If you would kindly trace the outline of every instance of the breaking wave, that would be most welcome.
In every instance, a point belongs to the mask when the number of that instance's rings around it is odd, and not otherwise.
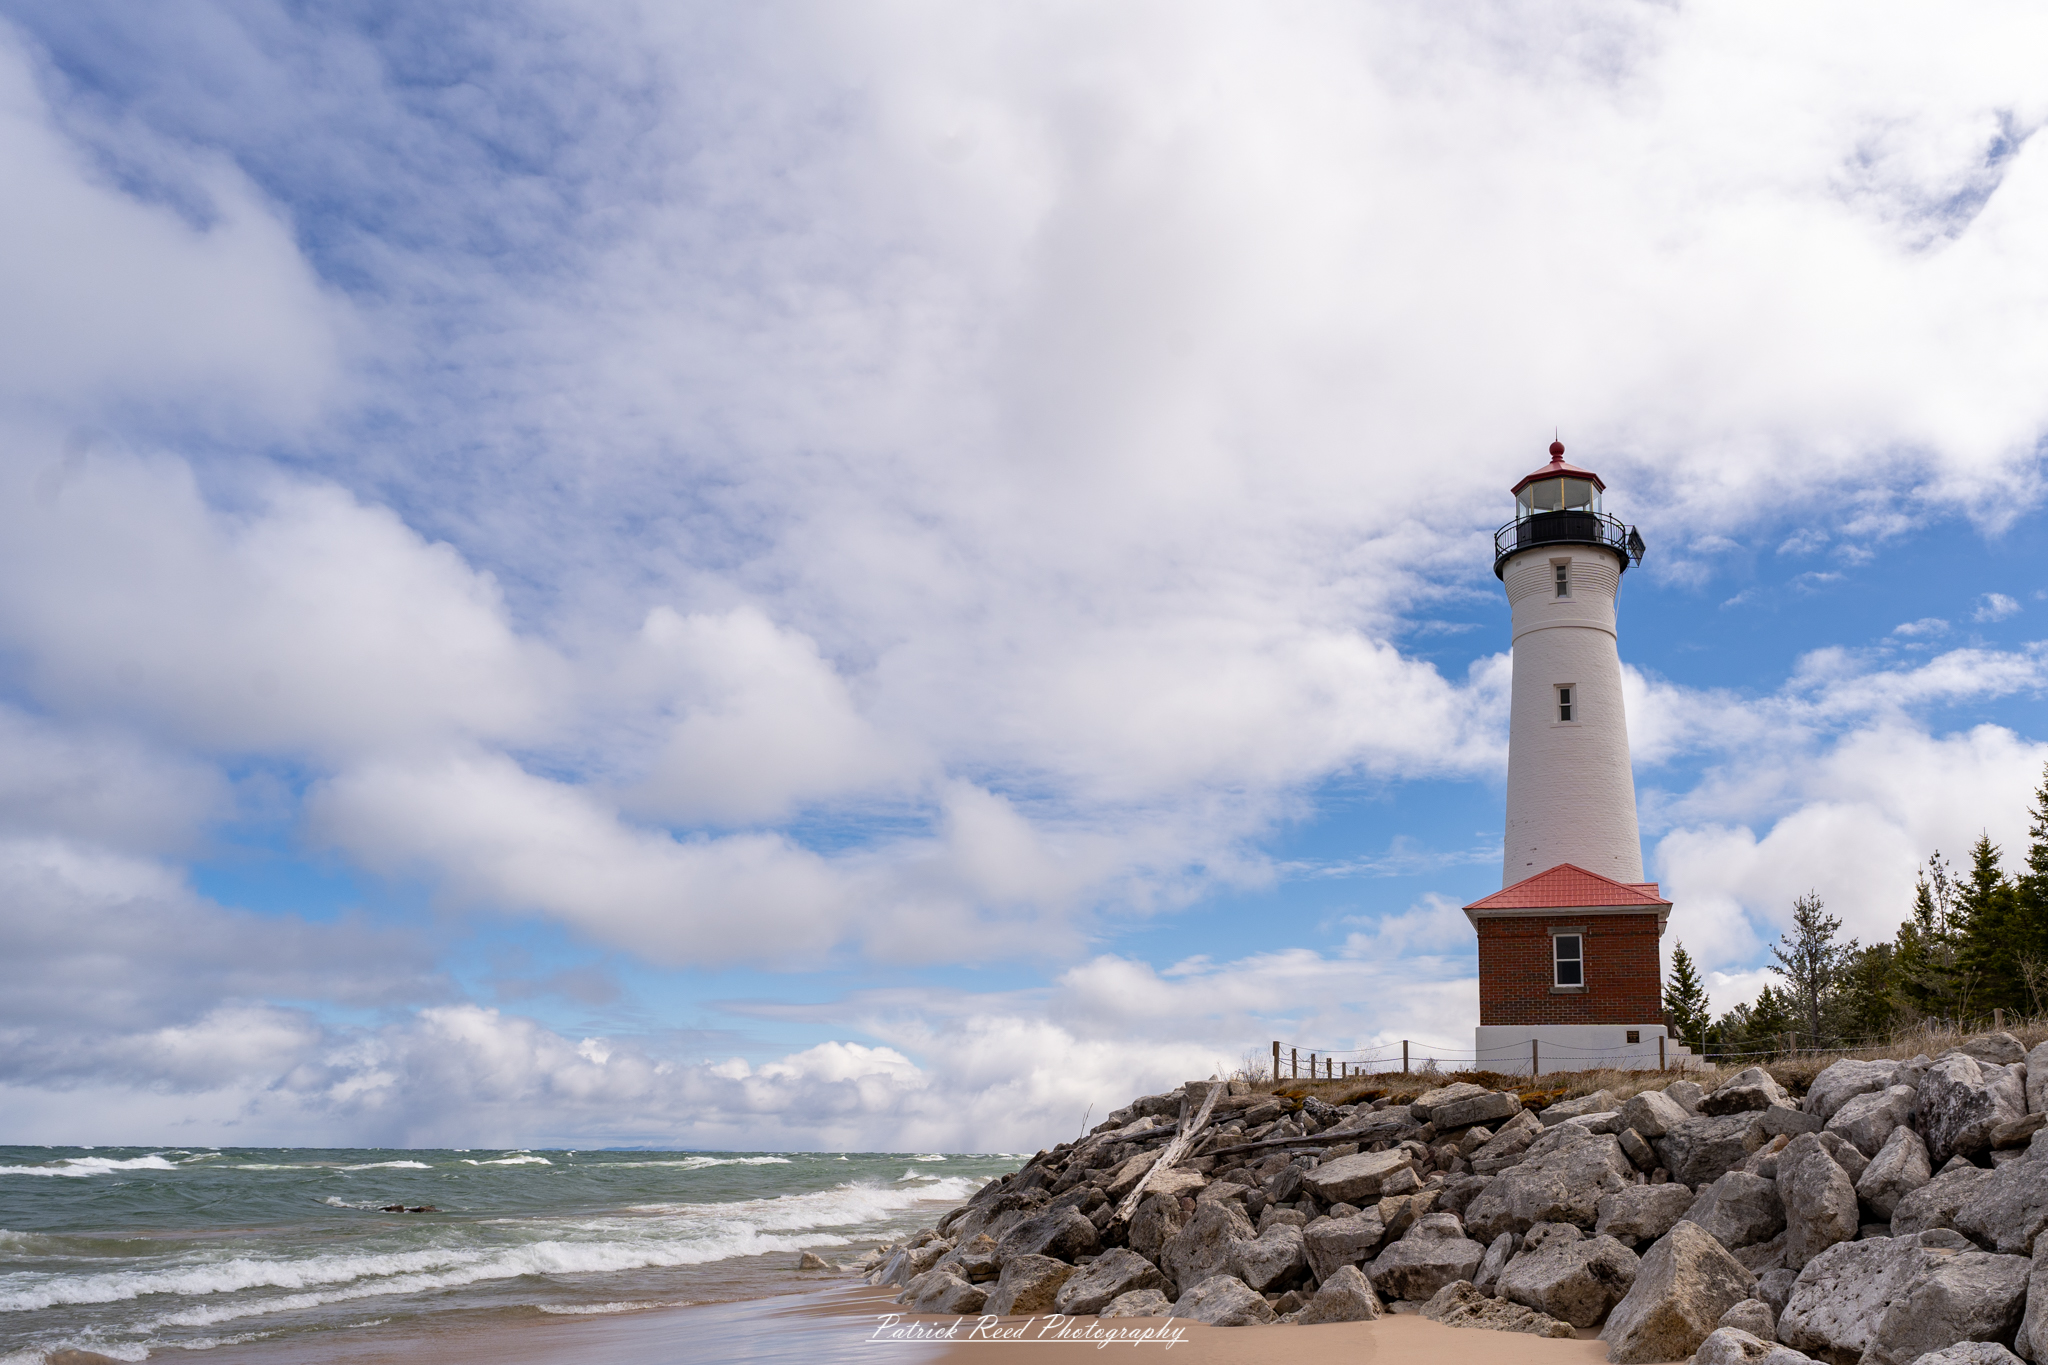
[[[157,1154],[142,1157],[122,1159],[95,1157],[61,1158],[49,1165],[31,1166],[0,1166],[0,1175],[84,1177],[128,1170],[176,1170],[177,1166]]]

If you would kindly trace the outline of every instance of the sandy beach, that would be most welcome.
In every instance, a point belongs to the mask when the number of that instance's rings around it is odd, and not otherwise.
[[[1450,1328],[1415,1316],[1393,1314],[1371,1323],[1223,1328],[1155,1319],[1002,1318],[992,1329],[972,1320],[901,1315],[893,1290],[862,1285],[740,1302],[579,1318],[436,1322],[426,1336],[414,1327],[387,1338],[371,1328],[290,1342],[220,1348],[205,1354],[210,1365],[440,1365],[723,1365],[727,1362],[804,1365],[859,1361],[959,1365],[1024,1359],[1057,1363],[1160,1355],[1193,1365],[1341,1361],[1348,1365],[1496,1365],[1504,1359],[1536,1365],[1592,1365],[1606,1360],[1606,1346],[1593,1339],[1551,1340],[1522,1335]],[[1103,1330],[1154,1332],[1151,1341],[1106,1343],[1085,1335],[1098,1325]],[[934,1336],[953,1328],[953,1340],[912,1341],[900,1329],[913,1325]]]

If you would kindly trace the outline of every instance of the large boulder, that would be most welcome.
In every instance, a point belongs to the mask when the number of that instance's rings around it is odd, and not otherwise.
[[[1161,1252],[1157,1265],[1181,1291],[1214,1277],[1231,1273],[1235,1243],[1256,1241],[1257,1235],[1241,1204],[1231,1200],[1198,1204],[1194,1215]]]
[[[1740,1112],[1720,1117],[1694,1117],[1672,1127],[1651,1144],[1674,1181],[1696,1188],[1708,1185],[1728,1171],[1741,1166],[1751,1152],[1750,1136],[1757,1121],[1755,1113]]]
[[[1773,1106],[1790,1108],[1797,1107],[1787,1091],[1761,1067],[1749,1067],[1735,1074],[1699,1102],[1699,1113],[1706,1116],[1719,1116],[1766,1109]]]
[[[1397,1147],[1383,1152],[1362,1152],[1325,1162],[1305,1174],[1304,1183],[1324,1204],[1345,1203],[1361,1206],[1384,1195],[1400,1194],[1414,1189],[1421,1183],[1415,1173],[1413,1156],[1408,1150]]]
[[[2021,1365],[2021,1358],[1998,1343],[1985,1341],[1971,1341],[1958,1343],[1920,1356],[1912,1365]]]
[[[2025,1109],[2029,1113],[2048,1112],[2048,1041],[2044,1041],[2029,1053],[2026,1060],[2026,1078],[2024,1084]]]
[[[1955,1155],[1976,1156],[1989,1150],[1995,1128],[2024,1116],[2024,1083],[2001,1067],[1988,1067],[1960,1051],[1947,1053],[1932,1063],[1919,1081],[1912,1121],[1927,1143],[1933,1164],[1940,1169]]]
[[[1681,1360],[1695,1352],[1731,1306],[1751,1296],[1757,1281],[1714,1237],[1698,1225],[1681,1220],[1642,1257],[1632,1287],[1611,1312],[1599,1338],[1609,1344],[1609,1360],[1624,1365]]]
[[[2037,1238],[2030,1264],[2026,1302],[2023,1318],[2015,1339],[2015,1351],[2029,1359],[2039,1360],[2048,1350],[2048,1238]],[[2034,1059],[2030,1057],[2030,1068]]]
[[[1219,1274],[1205,1279],[1185,1291],[1173,1306],[1173,1316],[1188,1320],[1221,1327],[1241,1326],[1272,1322],[1277,1315],[1263,1296],[1232,1275]]]
[[[1410,1114],[1419,1122],[1432,1122],[1437,1108],[1495,1093],[1486,1087],[1466,1082],[1458,1082],[1425,1092],[1409,1105]],[[1452,1126],[1437,1121],[1440,1130]]]
[[[1466,1158],[1475,1174],[1489,1177],[1520,1163],[1540,1129],[1521,1128],[1511,1126],[1503,1129]],[[1534,1125],[1535,1120],[1524,1111]]]
[[[1280,1287],[1292,1281],[1307,1267],[1302,1229],[1286,1223],[1273,1223],[1253,1241],[1237,1241],[1232,1246],[1228,1264],[1232,1273],[1256,1290],[1263,1292]]]
[[[1145,1289],[1130,1292],[1120,1296],[1103,1309],[1098,1316],[1106,1318],[1127,1317],[1169,1317],[1173,1311],[1173,1302],[1161,1290]]]
[[[1996,1032],[1968,1038],[1956,1049],[1983,1063],[2010,1066],[2025,1060],[2026,1050],[2023,1044],[2010,1032]]]
[[[1065,1281],[1056,1294],[1054,1308],[1059,1313],[1073,1315],[1098,1315],[1111,1303],[1126,1294],[1145,1289],[1164,1291],[1170,1286],[1168,1280],[1153,1264],[1126,1248],[1112,1248]]]
[[[1941,1228],[1953,1228],[1955,1217],[1975,1192],[1978,1185],[1992,1177],[1993,1171],[1971,1165],[1958,1165],[1939,1173],[1925,1185],[1903,1197],[1896,1206],[1890,1225],[1894,1237]]]
[[[1650,1090],[1642,1092],[1632,1097],[1622,1105],[1620,1110],[1621,1122],[1647,1139],[1655,1139],[1692,1115],[1685,1108],[1663,1091]]]
[[[1704,1339],[1689,1365],[1811,1365],[1809,1358],[1797,1351],[1738,1327],[1719,1327]]]
[[[1885,1219],[1891,1219],[1904,1198],[1928,1183],[1932,1177],[1931,1162],[1923,1139],[1912,1128],[1903,1126],[1894,1130],[1856,1183],[1856,1191],[1860,1199]]]
[[[2028,1259],[1973,1250],[1957,1233],[1941,1231],[1841,1243],[1821,1253],[1801,1273],[1779,1322],[1779,1339],[1801,1350],[1830,1359],[1859,1358],[1867,1365],[1908,1365],[1925,1353],[1965,1340],[2010,1341],[2021,1320],[2029,1266]]]
[[[1469,1235],[1489,1241],[1503,1231],[1522,1232],[1538,1221],[1570,1222],[1589,1229],[1597,1222],[1599,1198],[1632,1184],[1633,1169],[1614,1136],[1590,1134],[1567,1125],[1545,1135],[1546,1142],[1554,1136],[1563,1141],[1554,1150],[1531,1158],[1499,1175],[1466,1208],[1465,1222]]]
[[[1479,1124],[1495,1125],[1512,1118],[1522,1110],[1519,1098],[1511,1092],[1487,1091],[1477,1096],[1470,1095],[1439,1104],[1433,1109],[1430,1121],[1443,1133]]]
[[[1598,1323],[1627,1293],[1638,1275],[1639,1258],[1610,1235],[1585,1239],[1558,1239],[1510,1260],[1496,1284],[1496,1295],[1584,1328]]]
[[[1730,1171],[1702,1189],[1681,1216],[1684,1220],[1701,1226],[1726,1248],[1733,1249],[1769,1240],[1785,1228],[1786,1219],[1784,1207],[1775,1181],[1743,1171]]]
[[[1918,1090],[1911,1086],[1897,1085],[1881,1091],[1868,1092],[1850,1097],[1826,1123],[1826,1131],[1838,1134],[1852,1144],[1867,1157],[1874,1157],[1895,1130],[1911,1121]]]
[[[1950,1225],[1981,1245],[2001,1254],[2032,1255],[2040,1231],[2048,1224],[2048,1161],[2037,1155],[2008,1162],[1972,1183],[1963,1201],[1957,1206]]]
[[[1364,1274],[1355,1266],[1348,1265],[1340,1268],[1324,1282],[1303,1308],[1295,1321],[1304,1324],[1376,1320],[1383,1312],[1381,1301]]]
[[[1880,1091],[1899,1083],[1900,1063],[1894,1060],[1861,1060],[1845,1059],[1833,1063],[1818,1074],[1810,1084],[1802,1106],[1805,1111],[1818,1117],[1824,1122],[1829,1121],[1845,1102],[1856,1095]]]
[[[1421,1218],[1405,1237],[1383,1250],[1365,1271],[1374,1288],[1388,1299],[1426,1301],[1449,1283],[1472,1279],[1484,1259],[1487,1247],[1464,1236],[1454,1215],[1434,1214]]]
[[[1347,1217],[1324,1219],[1307,1228],[1303,1234],[1304,1254],[1318,1283],[1326,1282],[1343,1266],[1357,1266],[1378,1249],[1387,1234],[1384,1222],[1375,1207]]]
[[[1779,1158],[1775,1188],[1784,1207],[1787,1235],[1784,1263],[1788,1268],[1800,1269],[1827,1247],[1856,1238],[1859,1230],[1859,1211],[1854,1182],[1814,1133],[1794,1138]]]
[[[1618,1109],[1612,1094],[1604,1089],[1588,1095],[1561,1101],[1542,1110],[1539,1117],[1544,1126],[1553,1126],[1566,1120],[1590,1114],[1610,1112]]]
[[[993,1289],[988,1294],[982,1311],[994,1316],[1028,1315],[1052,1311],[1059,1290],[1076,1271],[1076,1267],[1043,1255],[1023,1254],[1007,1260]]]
[[[1627,1246],[1647,1244],[1664,1235],[1674,1223],[1687,1214],[1694,1202],[1692,1192],[1683,1185],[1668,1183],[1659,1185],[1629,1186],[1601,1197],[1596,1206],[1595,1233],[1613,1236]]]
[[[1468,1282],[1456,1282],[1439,1291],[1421,1310],[1421,1316],[1451,1327],[1522,1333],[1549,1338],[1568,1338],[1574,1334],[1570,1324],[1519,1304],[1485,1295]]]
[[[1486,1255],[1472,1281],[1474,1286],[1484,1293],[1491,1295],[1496,1291],[1498,1279],[1516,1251],[1516,1233],[1502,1232],[1489,1244]]]
[[[1167,1246],[1185,1226],[1186,1218],[1177,1198],[1148,1193],[1132,1216],[1126,1239],[1130,1248],[1149,1260],[1157,1262]]]
[[[1717,1328],[1735,1328],[1749,1332],[1767,1341],[1776,1340],[1776,1313],[1770,1304],[1759,1298],[1751,1298],[1740,1301],[1725,1312],[1717,1322]]]
[[[1070,1205],[1057,1205],[1018,1224],[998,1239],[996,1254],[997,1263],[1006,1264],[1016,1256],[1031,1255],[1048,1256],[1071,1263],[1077,1256],[1096,1252],[1100,1247],[1100,1234],[1089,1218]]]

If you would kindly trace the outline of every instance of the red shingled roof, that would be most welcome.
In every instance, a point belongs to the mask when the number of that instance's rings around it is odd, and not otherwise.
[[[1599,489],[1604,492],[1604,483],[1597,474],[1590,470],[1563,461],[1563,447],[1561,443],[1553,443],[1550,449],[1552,458],[1549,464],[1526,476],[1516,483],[1510,491],[1518,495],[1525,486],[1540,479],[1555,477],[1571,477],[1588,479]]]
[[[1657,883],[1627,884],[1567,863],[1555,866],[1464,907],[1468,911],[1633,906],[1668,907],[1670,902],[1660,897]]]

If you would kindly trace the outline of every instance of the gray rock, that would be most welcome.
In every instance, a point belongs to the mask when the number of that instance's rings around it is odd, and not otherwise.
[[[1744,1164],[1752,1149],[1749,1139],[1757,1119],[1753,1113],[1744,1112],[1718,1117],[1695,1117],[1673,1127],[1652,1143],[1662,1166],[1670,1172],[1672,1179],[1697,1189]]]
[[[2026,1061],[2026,1079],[2024,1085],[2025,1106],[2027,1113],[2038,1113],[2048,1111],[2048,1042],[2043,1042],[2035,1047],[2028,1055]]]
[[[1057,1205],[1016,1225],[998,1240],[996,1254],[999,1263],[1006,1264],[1014,1257],[1028,1255],[1049,1256],[1070,1263],[1076,1256],[1096,1252],[1100,1247],[1100,1235],[1092,1222],[1071,1205]]]
[[[1418,1193],[1382,1198],[1370,1210],[1376,1212],[1384,1225],[1387,1239],[1391,1240],[1404,1235],[1416,1220],[1433,1210],[1436,1191],[1426,1190]]]
[[[1730,1250],[1736,1259],[1754,1274],[1761,1275],[1767,1272],[1785,1267],[1785,1250],[1788,1234],[1781,1232],[1774,1237],[1764,1242]]]
[[[1854,1181],[1829,1153],[1816,1134],[1805,1134],[1793,1139],[1780,1158],[1776,1186],[1785,1211],[1787,1241],[1783,1262],[1791,1269],[1800,1269],[1827,1247],[1857,1238],[1860,1222]]]
[[[1522,1333],[1549,1338],[1568,1338],[1574,1334],[1570,1324],[1519,1304],[1485,1295],[1468,1282],[1458,1282],[1445,1287],[1422,1307],[1421,1316],[1451,1327]]]
[[[2041,1348],[2048,1347],[2048,1238],[2037,1238],[2030,1264],[2027,1295],[2023,1318],[2014,1344],[2017,1352],[2031,1359],[2038,1359],[2043,1353]]]
[[[1691,1361],[1691,1365],[1810,1365],[1809,1358],[1801,1353],[1740,1327],[1729,1326],[1718,1328],[1703,1341]]]
[[[1815,1136],[1829,1154],[1849,1175],[1852,1183],[1859,1178],[1867,1168],[1870,1158],[1852,1143],[1837,1133],[1822,1131]]]
[[[810,1251],[805,1251],[800,1255],[797,1267],[798,1271],[835,1271],[839,1269],[837,1265]]]
[[[1589,1095],[1561,1101],[1541,1111],[1539,1118],[1546,1127],[1555,1125],[1567,1119],[1589,1114],[1613,1111],[1618,1107],[1609,1091],[1601,1090]]]
[[[1217,1181],[1207,1185],[1194,1197],[1198,1206],[1212,1202],[1228,1202],[1233,1201],[1242,1203],[1250,1192],[1250,1187],[1235,1182]]]
[[[1340,1202],[1359,1204],[1390,1194],[1402,1192],[1391,1187],[1405,1183],[1410,1190],[1416,1186],[1412,1155],[1400,1147],[1386,1151],[1374,1153],[1362,1152],[1322,1163],[1305,1175],[1304,1182],[1313,1193],[1326,1204]]]
[[[1777,1316],[1781,1317],[1795,1285],[1800,1272],[1784,1268],[1778,1268],[1757,1274],[1756,1297],[1767,1304]]]
[[[1127,1248],[1112,1248],[1063,1283],[1055,1297],[1054,1308],[1059,1313],[1075,1315],[1098,1315],[1114,1301],[1130,1293],[1149,1289],[1163,1292],[1169,1287],[1169,1280],[1152,1264]]]
[[[1919,1082],[1912,1121],[1928,1145],[1931,1160],[1940,1168],[1956,1155],[1975,1156],[1989,1150],[1994,1129],[2023,1116],[2024,1086],[2002,1068],[1987,1068],[1965,1053],[1950,1052],[1933,1062]]]
[[[1680,1221],[1642,1257],[1632,1287],[1612,1311],[1599,1338],[1609,1344],[1609,1360],[1622,1365],[1681,1360],[1697,1351],[1726,1311],[1751,1295],[1757,1280],[1717,1240],[1696,1224]]]
[[[1924,1142],[1914,1130],[1903,1127],[1895,1131],[1856,1183],[1858,1197],[1886,1219],[1891,1219],[1906,1196],[1928,1184],[1932,1177],[1931,1165]]]
[[[1732,1249],[1769,1240],[1786,1227],[1786,1212],[1775,1181],[1740,1171],[1730,1171],[1702,1190],[1681,1215],[1684,1220],[1700,1225],[1725,1247]]]
[[[1658,1158],[1648,1142],[1632,1128],[1622,1128],[1615,1135],[1625,1155],[1638,1170],[1648,1173],[1658,1167]]]
[[[1358,1265],[1375,1252],[1385,1238],[1386,1227],[1377,1209],[1368,1209],[1352,1217],[1327,1219],[1316,1223],[1304,1230],[1304,1252],[1310,1267],[1318,1282],[1327,1281],[1341,1266]]]
[[[1163,1250],[1157,1262],[1161,1271],[1182,1291],[1211,1278],[1231,1273],[1234,1243],[1256,1241],[1256,1234],[1240,1203],[1228,1201],[1199,1204],[1192,1218]]]
[[[1501,1274],[1496,1287],[1497,1295],[1583,1328],[1596,1324],[1625,1296],[1637,1277],[1639,1258],[1609,1235],[1587,1239],[1550,1241],[1534,1252],[1527,1251],[1511,1260]]]
[[[1489,1091],[1479,1095],[1459,1099],[1437,1106],[1431,1119],[1441,1133],[1479,1124],[1496,1124],[1509,1119],[1522,1111],[1519,1099],[1514,1093]]]
[[[1776,1336],[1776,1314],[1769,1304],[1758,1298],[1753,1297],[1739,1302],[1723,1313],[1717,1324],[1718,1328],[1735,1328],[1752,1334],[1766,1341],[1774,1341]]]
[[[1490,1182],[1490,1178],[1473,1175],[1454,1176],[1446,1180],[1440,1189],[1435,1204],[1436,1208],[1455,1213],[1461,1217],[1470,1203]]]
[[[1364,1274],[1354,1265],[1341,1268],[1318,1289],[1295,1320],[1302,1324],[1375,1320],[1383,1314],[1381,1301]]]
[[[1956,1050],[1967,1054],[1980,1062],[2006,1066],[2021,1062],[2026,1058],[2026,1050],[2023,1044],[2010,1032],[1996,1032],[1970,1038],[1959,1045]]]
[[[1756,1131],[1766,1137],[1793,1136],[1803,1133],[1820,1131],[1825,1125],[1818,1117],[1797,1109],[1774,1105],[1758,1111],[1758,1125]]]
[[[1130,1292],[1120,1296],[1101,1310],[1099,1316],[1105,1318],[1140,1317],[1169,1317],[1173,1312],[1174,1304],[1161,1290],[1145,1289]]]
[[[1375,1289],[1389,1299],[1427,1301],[1446,1285],[1461,1280],[1471,1280],[1485,1258],[1487,1247],[1464,1236],[1418,1236],[1410,1235],[1383,1250],[1364,1271]]]
[[[1275,1321],[1276,1314],[1264,1297],[1234,1276],[1219,1274],[1205,1279],[1185,1291],[1174,1305],[1172,1311],[1174,1317],[1221,1327],[1253,1325]]]
[[[1912,1365],[2009,1365],[2020,1365],[2020,1358],[2000,1344],[1989,1341],[1967,1341],[1921,1355]]]
[[[1900,1082],[1901,1064],[1894,1060],[1859,1060],[1845,1059],[1834,1063],[1818,1074],[1810,1085],[1802,1106],[1805,1111],[1818,1117],[1824,1122],[1829,1121],[1845,1102],[1856,1095],[1881,1091]]]
[[[1557,1222],[1539,1222],[1531,1226],[1522,1237],[1520,1250],[1527,1252],[1539,1251],[1555,1242],[1577,1242],[1585,1237],[1585,1232],[1574,1224]]]
[[[1265,1292],[1292,1280],[1307,1267],[1303,1231],[1289,1224],[1278,1224],[1270,1227],[1254,1240],[1237,1242],[1232,1247],[1228,1264],[1230,1271],[1254,1289]]]
[[[1601,1197],[1596,1206],[1595,1233],[1610,1235],[1630,1246],[1653,1242],[1689,1211],[1695,1201],[1691,1191],[1681,1184],[1668,1183],[1661,1185],[1630,1186]]]
[[[916,1296],[909,1301],[913,1312],[933,1314],[956,1315],[978,1314],[984,1310],[989,1294],[988,1290],[944,1269],[934,1269],[912,1282],[918,1289]]]
[[[1699,1104],[1706,1093],[1703,1086],[1694,1081],[1682,1079],[1671,1083],[1664,1087],[1664,1093],[1680,1105],[1690,1115],[1697,1116],[1699,1112]]]
[[[2048,1224],[2048,1162],[2021,1159],[2002,1165],[1974,1183],[1948,1224],[1981,1245],[2004,1255],[2032,1255],[2040,1230]]]
[[[1773,1106],[1796,1107],[1789,1094],[1762,1067],[1749,1067],[1735,1074],[1700,1101],[1698,1112],[1709,1117],[1761,1110]]]
[[[1622,1127],[1618,1110],[1610,1110],[1579,1115],[1562,1120],[1562,1123],[1573,1124],[1584,1128],[1589,1132],[1599,1134],[1618,1134]]]
[[[1622,1105],[1620,1111],[1622,1122],[1647,1140],[1663,1136],[1666,1131],[1691,1115],[1687,1110],[1665,1092],[1652,1090],[1642,1092],[1632,1097]]]
[[[1874,1158],[1895,1130],[1911,1121],[1917,1090],[1911,1087],[1901,1085],[1849,1097],[1826,1123],[1827,1131],[1836,1133],[1857,1147],[1865,1156]]]
[[[1528,1129],[1508,1128],[1501,1131],[1467,1158],[1475,1174],[1483,1176],[1492,1176],[1519,1163],[1537,1135]]]
[[[1027,1315],[1045,1312],[1053,1308],[1059,1290],[1076,1271],[1076,1267],[1043,1255],[1025,1254],[1006,1260],[993,1290],[988,1293],[982,1311],[995,1316]]]
[[[1907,1365],[1923,1354],[1965,1340],[2009,1340],[2019,1323],[2025,1296],[2028,1261],[1953,1247],[1958,1236],[1940,1231],[1892,1238],[1840,1243],[1815,1258],[1800,1275],[1778,1325],[1781,1340],[1808,1353],[1834,1359],[1859,1357],[1867,1365]]]
[[[1531,1158],[1499,1175],[1466,1208],[1465,1223],[1469,1234],[1489,1241],[1503,1231],[1524,1231],[1538,1221],[1564,1221],[1590,1228],[1596,1221],[1599,1198],[1633,1183],[1633,1169],[1613,1137],[1580,1133],[1558,1149]],[[1553,1130],[1554,1135],[1571,1136],[1573,1129]]]
[[[995,1240],[983,1234],[964,1241],[956,1247],[947,1259],[954,1262],[963,1278],[976,1283],[994,1280],[1000,1272],[1000,1263]]]
[[[1458,1082],[1425,1092],[1409,1105],[1410,1114],[1419,1122],[1431,1121],[1437,1106],[1445,1106],[1461,1101],[1495,1093],[1485,1087],[1466,1082]],[[1440,1128],[1450,1126],[1439,1123]]]
[[[1167,1246],[1182,1230],[1186,1221],[1177,1198],[1148,1194],[1132,1217],[1127,1239],[1130,1248],[1149,1260],[1157,1262]]]
[[[1976,1186],[1994,1176],[1993,1171],[1966,1164],[1939,1173],[1926,1184],[1904,1196],[1896,1206],[1891,1222],[1894,1237],[1939,1228],[1953,1228],[1957,1213],[1976,1191]]]
[[[1491,1295],[1495,1292],[1499,1276],[1516,1251],[1516,1236],[1510,1232],[1503,1232],[1497,1236],[1489,1246],[1486,1255],[1472,1281],[1473,1285],[1483,1293]]]
[[[1994,1152],[2027,1147],[2035,1135],[2048,1125],[2048,1114],[2030,1113],[2020,1119],[2000,1125],[1993,1130],[1992,1145]]]

